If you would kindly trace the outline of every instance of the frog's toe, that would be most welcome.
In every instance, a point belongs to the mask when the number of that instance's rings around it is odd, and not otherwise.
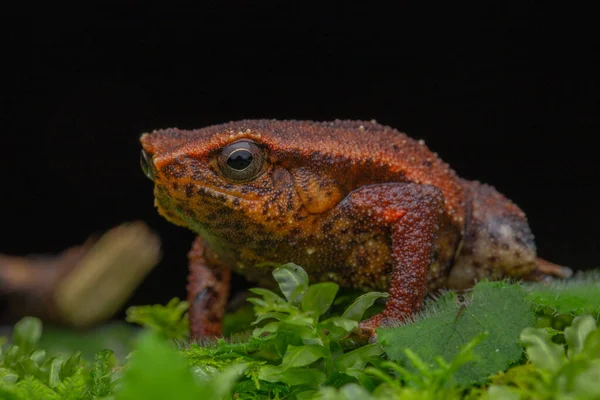
[[[569,278],[573,275],[573,271],[568,267],[557,265],[538,257],[535,262],[535,266],[523,279],[527,281],[533,281],[537,282],[548,283],[558,279],[565,279]]]
[[[377,337],[376,328],[387,328],[394,327],[399,325],[406,321],[410,321],[410,315],[404,315],[397,318],[392,317],[381,314],[377,314],[370,318],[359,323],[358,330],[358,335],[362,338],[367,339],[371,343],[377,342]]]
[[[548,276],[563,279],[569,278],[573,275],[573,271],[570,268],[563,266],[558,265],[550,262],[538,257],[536,260],[536,266],[535,270],[536,270]]]
[[[369,339],[376,335],[376,329],[378,326],[372,323],[370,318],[369,320],[362,321],[359,325],[357,330],[358,336],[365,339]]]

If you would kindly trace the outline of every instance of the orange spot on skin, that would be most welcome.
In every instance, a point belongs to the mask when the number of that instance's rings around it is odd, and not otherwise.
[[[395,222],[402,218],[402,217],[407,214],[405,210],[397,209],[385,209],[382,213],[382,217],[385,221],[386,222],[390,223],[391,222]]]

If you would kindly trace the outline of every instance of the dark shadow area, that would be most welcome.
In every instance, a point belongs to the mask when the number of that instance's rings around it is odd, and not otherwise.
[[[163,241],[163,259],[139,287],[129,304],[164,303],[174,296],[185,297],[186,257],[194,235],[161,219],[153,206],[152,185],[140,170],[138,137],[144,132],[166,127],[195,128],[242,118],[308,119],[374,119],[423,140],[463,177],[492,184],[526,211],[541,257],[577,270],[597,267],[598,218],[596,189],[600,176],[595,139],[599,131],[597,37],[590,10],[538,8],[500,9],[377,9],[324,7],[309,9],[254,6],[246,2],[225,2],[195,10],[183,8],[146,8],[130,2],[111,9],[28,9],[8,14],[2,28],[3,52],[0,191],[2,213],[0,253],[19,255],[31,253],[55,253],[125,221],[145,220]],[[244,286],[243,278],[234,277],[234,287]]]

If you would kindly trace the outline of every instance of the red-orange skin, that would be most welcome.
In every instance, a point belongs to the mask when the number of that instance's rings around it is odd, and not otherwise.
[[[168,129],[142,135],[141,144],[151,160],[154,177],[156,205],[164,217],[199,234],[190,255],[190,283],[188,287],[192,337],[219,336],[228,289],[229,269],[234,270],[261,284],[270,285],[272,266],[292,261],[303,267],[313,281],[334,281],[342,286],[368,290],[387,290],[390,294],[384,311],[360,325],[368,333],[383,322],[405,318],[418,310],[427,291],[445,287],[467,287],[477,279],[490,275],[509,276],[530,274],[536,267],[535,248],[522,211],[492,188],[473,201],[480,189],[479,183],[463,181],[421,141],[416,141],[392,128],[365,121],[310,122],[305,121],[245,120],[191,131]],[[216,160],[224,147],[239,141],[251,141],[264,150],[263,172],[253,180],[240,183],[227,178]],[[464,246],[470,251],[468,261],[453,269]],[[470,226],[478,226],[479,237],[468,230],[471,215],[477,215]],[[511,257],[495,255],[506,249],[513,250]],[[465,244],[465,237],[479,242]],[[500,201],[490,201],[498,194]]]

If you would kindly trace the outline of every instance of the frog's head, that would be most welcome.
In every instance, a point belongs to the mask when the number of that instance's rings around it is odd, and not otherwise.
[[[189,228],[198,233],[209,233],[236,241],[257,241],[268,232],[271,239],[274,233],[283,234],[299,230],[298,225],[310,211],[322,211],[338,203],[341,196],[319,175],[310,175],[298,161],[307,158],[295,149],[283,148],[279,138],[262,125],[249,122],[238,122],[190,131],[175,129],[159,130],[141,135],[142,152],[141,159],[142,168],[147,176],[154,181],[155,204],[162,215],[172,222]],[[325,197],[318,195],[327,192]]]

